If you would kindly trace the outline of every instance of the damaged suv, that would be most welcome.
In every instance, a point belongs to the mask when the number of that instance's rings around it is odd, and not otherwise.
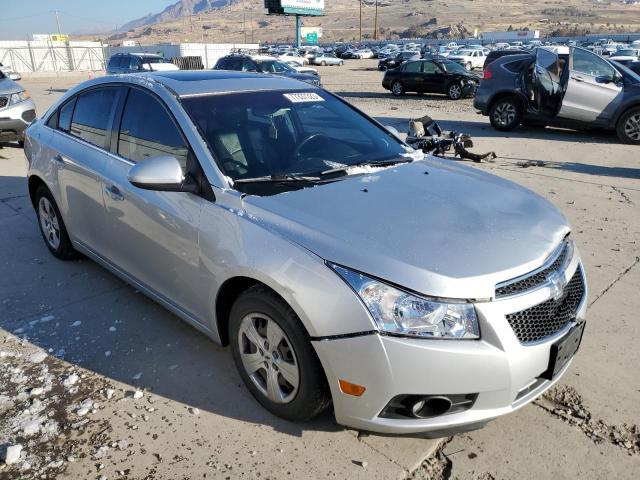
[[[183,71],[107,76],[83,83],[67,92],[27,132],[28,188],[45,244],[53,255],[64,260],[81,251],[218,342],[229,346],[241,378],[259,403],[278,416],[295,421],[310,419],[332,404],[338,423],[355,428],[389,433],[446,432],[474,428],[531,402],[557,381],[567,369],[583,335],[587,290],[582,264],[565,217],[545,199],[509,181],[466,166],[425,156],[406,145],[387,129],[332,93],[294,79],[231,71]]]
[[[537,48],[534,55],[517,55],[500,58],[486,67],[473,105],[479,112],[488,116],[493,127],[503,131],[511,130],[523,123],[543,126],[547,125],[578,129],[589,128],[600,128],[615,130],[620,140],[625,143],[640,145],[640,76],[621,64],[613,63],[590,51],[575,47],[564,47],[548,48]]]

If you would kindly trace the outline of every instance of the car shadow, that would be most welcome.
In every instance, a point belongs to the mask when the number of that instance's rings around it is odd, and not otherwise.
[[[25,340],[51,354],[79,367],[127,385],[130,390],[142,389],[191,407],[248,423],[268,425],[276,431],[297,437],[310,430],[331,432],[345,430],[336,423],[331,408],[311,421],[303,423],[288,422],[269,413],[251,395],[237,372],[229,349],[218,345],[168,311],[87,258],[70,261],[59,261],[48,252],[40,235],[23,177],[1,176],[0,181],[0,253],[5,271],[12,274],[0,276],[0,289],[3,293],[3,300],[0,304],[0,328]]]

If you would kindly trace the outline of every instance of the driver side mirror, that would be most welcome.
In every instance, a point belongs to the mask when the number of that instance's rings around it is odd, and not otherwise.
[[[199,193],[199,189],[195,180],[189,175],[184,175],[180,164],[176,158],[168,155],[150,158],[134,165],[130,170],[128,175],[128,179],[131,184],[142,189],[156,191]]]

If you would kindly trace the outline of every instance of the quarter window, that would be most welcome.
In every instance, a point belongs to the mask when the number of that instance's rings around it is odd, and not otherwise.
[[[130,90],[123,113],[119,134],[118,147],[118,154],[134,162],[139,162],[149,158],[165,155],[174,156],[185,170],[188,152],[188,146],[169,114],[159,102],[149,94],[135,88]]]
[[[81,94],[77,98],[70,129],[70,133],[92,144],[102,148],[106,147],[106,137],[110,115],[115,98],[117,89],[113,88],[97,88]]]
[[[58,124],[58,128],[63,131],[69,132],[74,108],[76,102],[76,98],[74,97],[60,108]]]

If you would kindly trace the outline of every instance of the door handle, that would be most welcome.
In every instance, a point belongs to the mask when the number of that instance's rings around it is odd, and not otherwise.
[[[109,185],[111,186],[105,187],[105,191],[112,199],[116,201],[120,201],[124,200],[124,196],[118,187],[114,185]]]
[[[57,164],[59,168],[64,168],[65,162],[65,161],[61,154],[55,154],[52,160]]]
[[[579,82],[584,82],[584,79],[582,77],[578,76],[571,76],[571,80],[572,79]]]

